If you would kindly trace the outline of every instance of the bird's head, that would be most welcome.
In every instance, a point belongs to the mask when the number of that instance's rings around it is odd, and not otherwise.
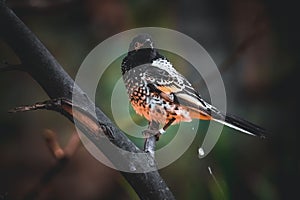
[[[153,41],[151,36],[148,34],[140,34],[133,38],[133,39],[129,46],[129,50],[127,56],[123,59],[122,66],[122,72],[123,74],[133,68],[144,64],[151,63],[153,59],[158,58],[159,54],[154,47]]]
[[[152,42],[152,37],[148,34],[141,34],[139,35],[134,38],[133,39],[131,43],[130,44],[129,48],[129,52],[140,51],[138,50],[144,49],[148,49],[152,50],[154,49],[153,40]]]

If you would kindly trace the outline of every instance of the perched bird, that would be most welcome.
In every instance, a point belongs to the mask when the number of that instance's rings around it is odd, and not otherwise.
[[[139,115],[143,116],[150,122],[156,122],[164,126],[159,131],[151,133],[158,137],[163,134],[170,125],[181,122],[189,122],[193,119],[213,120],[244,133],[255,136],[264,137],[265,133],[264,129],[252,123],[232,115],[222,113],[217,109],[202,99],[198,92],[193,87],[189,81],[175,69],[169,60],[158,52],[155,48],[150,34],[142,34],[135,37],[130,44],[127,56],[123,59],[121,67],[123,79],[128,93],[131,104],[134,109]]]

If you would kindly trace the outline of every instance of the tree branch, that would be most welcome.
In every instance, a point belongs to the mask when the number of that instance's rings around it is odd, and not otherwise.
[[[1,63],[3,64],[0,64],[0,72],[11,71],[18,70],[22,70],[22,65],[20,64],[13,65],[5,63]]]
[[[55,159],[59,160],[64,158],[65,157],[65,153],[63,149],[61,147],[57,139],[57,134],[51,130],[50,129],[46,129],[43,134],[44,137],[48,147],[50,151],[51,152]]]
[[[66,145],[64,149],[60,146],[59,142],[58,142],[56,133],[51,130],[47,129],[48,130],[45,130],[43,134],[45,138],[48,147],[50,151],[54,157],[57,161],[55,165],[45,172],[36,185],[25,195],[24,200],[26,200],[37,199],[45,187],[53,180],[55,176],[61,172],[69,162],[70,159],[73,155],[78,147],[80,143],[80,140],[78,135],[75,131],[69,140],[68,144]]]
[[[71,157],[73,155],[80,145],[80,143],[81,141],[77,132],[74,132],[69,140],[69,141],[64,149],[64,153],[66,157]]]
[[[148,134],[146,133],[149,129],[149,131],[154,131],[156,134],[159,130],[159,123],[158,123],[154,121],[150,122],[147,130],[145,130],[146,135],[144,136],[146,137],[144,145],[144,151],[150,153],[150,154],[153,158],[155,155],[154,156],[156,145],[156,141],[157,139],[155,135]]]
[[[67,74],[56,60],[38,39],[14,13],[14,12],[5,5],[4,0],[0,0],[0,23],[1,31],[0,33],[4,41],[11,47],[21,60],[23,66],[23,70],[29,73],[34,80],[41,86],[51,99],[62,98],[71,99],[74,94],[78,100],[78,107],[84,108],[85,112],[92,115],[94,106],[93,102],[86,95],[74,82],[68,74]],[[148,173],[133,173],[121,172],[125,178],[137,193],[141,199],[174,199],[173,195],[157,171],[153,171]],[[119,130],[99,108],[96,108],[97,122],[102,125],[103,132],[112,134],[114,137],[109,139],[113,144],[127,151],[134,152],[141,152],[124,134],[121,130]],[[148,155],[142,156],[144,157],[139,156],[127,158],[122,160],[122,164],[130,166],[134,165],[137,168],[154,167],[146,165],[154,158]],[[81,129],[82,131],[96,146],[100,150],[106,155],[110,154],[103,146],[103,142],[99,138],[103,134],[96,132],[90,135],[87,130]],[[62,112],[62,114],[72,120],[68,113]],[[111,160],[115,166],[119,164]]]

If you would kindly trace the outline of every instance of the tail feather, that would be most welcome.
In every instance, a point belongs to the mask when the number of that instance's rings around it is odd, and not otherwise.
[[[235,116],[230,114],[228,114],[221,119],[219,119],[213,118],[213,120],[220,123],[237,130],[242,132],[253,136],[257,136],[261,138],[265,138],[266,136],[267,131],[264,129],[250,122]]]
[[[188,106],[184,106],[185,110],[188,110],[191,118],[195,118],[205,120],[212,120],[220,123],[239,131],[243,133],[262,138],[266,138],[267,131],[264,129],[250,122],[235,116],[231,114],[227,114],[225,115],[223,114],[214,107],[205,102],[205,107],[204,108],[200,101],[195,101],[197,100],[191,101],[190,98],[188,102],[187,97],[183,98],[181,94],[181,96],[177,95],[176,97],[181,100],[180,101],[180,102]]]

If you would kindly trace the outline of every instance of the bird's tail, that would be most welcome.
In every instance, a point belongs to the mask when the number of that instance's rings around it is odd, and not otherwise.
[[[215,108],[211,107],[209,111],[206,109],[196,109],[189,107],[189,111],[191,118],[197,118],[203,120],[212,120],[220,123],[224,125],[229,127],[246,134],[259,137],[261,138],[265,138],[267,133],[267,131],[259,126],[231,114],[227,114],[225,115],[223,114]]]
[[[261,138],[265,138],[266,136],[266,130],[250,122],[235,116],[230,114],[226,114],[221,117],[213,117],[212,120],[220,123],[239,131],[249,135],[256,136]]]

